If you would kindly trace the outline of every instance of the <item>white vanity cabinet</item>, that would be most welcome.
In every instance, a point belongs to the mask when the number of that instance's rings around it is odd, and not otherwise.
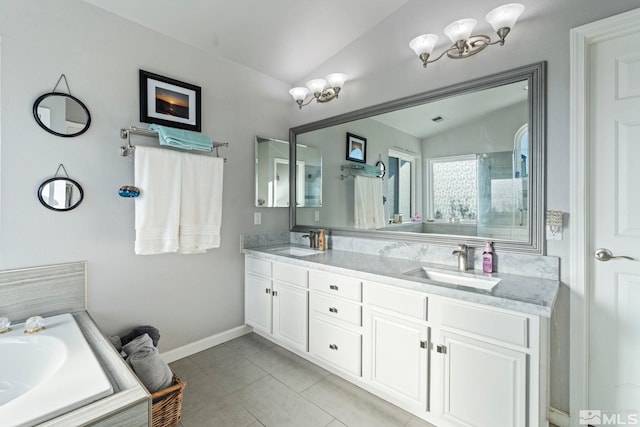
[[[407,291],[394,287],[371,283],[365,283],[363,288],[364,296],[364,349],[363,354],[364,378],[367,383],[381,392],[388,400],[417,412],[425,412],[428,408],[429,346],[430,327],[427,322],[427,296],[422,293]]]
[[[306,352],[308,348],[308,274],[306,269],[288,264],[268,261],[247,256],[245,260],[245,323],[252,326],[258,331],[272,336],[291,348]]]
[[[422,291],[419,286],[387,283],[359,279],[357,273],[347,275],[295,265],[246,256],[246,323],[265,336],[352,382],[439,427],[548,427],[548,318]]]
[[[546,413],[540,411],[540,402],[546,402],[546,391],[540,388],[545,382],[541,373],[541,336],[539,319],[535,316],[528,316],[513,312],[445,299],[441,299],[433,311],[438,322],[437,333],[434,337],[433,370],[440,372],[432,380],[433,410],[441,420],[442,427],[520,427],[546,425]]]
[[[309,352],[314,356],[319,358],[337,368],[357,377],[361,376],[362,362],[362,282],[358,279],[315,270],[309,270],[310,298],[310,339]]]

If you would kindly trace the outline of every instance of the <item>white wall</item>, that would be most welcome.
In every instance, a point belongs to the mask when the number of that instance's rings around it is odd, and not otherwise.
[[[165,351],[243,324],[243,260],[239,246],[239,234],[288,230],[287,209],[254,209],[254,135],[286,139],[290,116],[288,86],[257,72],[199,51],[78,0],[1,1],[0,5],[1,107],[1,180],[0,270],[79,260],[88,260],[88,309],[101,328],[108,334],[123,333],[135,325],[152,324],[161,330],[160,350]],[[202,86],[202,131],[214,139],[231,143],[219,152],[229,160],[225,167],[221,247],[202,255],[178,255],[134,256],[134,202],[117,196],[118,187],[133,182],[133,161],[119,155],[119,128],[138,123],[138,72],[139,68]],[[51,91],[61,73],[66,74],[72,94],[84,101],[93,116],[89,132],[75,138],[59,138],[40,129],[31,115],[32,104],[39,95]],[[85,200],[77,209],[64,213],[49,210],[40,205],[35,194],[40,182],[54,174],[59,163],[63,163],[70,175],[84,186]],[[254,228],[252,211],[261,210],[263,226]],[[158,143],[146,137],[134,137],[133,144],[150,145]]]
[[[569,185],[569,30],[577,26],[619,13],[640,7],[640,0],[518,0],[526,6],[526,10],[503,47],[492,46],[482,53],[465,60],[443,59],[423,69],[421,63],[408,46],[408,42],[418,34],[434,32],[440,35],[440,44],[433,53],[440,53],[448,40],[441,30],[449,23],[461,18],[474,17],[479,21],[475,33],[493,34],[493,30],[484,20],[485,13],[503,3],[494,1],[456,0],[454,8],[449,0],[409,0],[408,4],[298,82],[338,71],[351,75],[337,100],[325,105],[313,105],[299,111],[292,105],[294,125],[299,125],[383,102],[449,85],[544,60],[548,63],[547,97],[547,153],[546,158],[547,180],[547,209],[569,211],[570,190]],[[561,290],[552,321],[551,352],[551,403],[558,408],[569,409],[569,289],[565,284]],[[564,284],[569,283],[569,244],[571,221],[570,215],[563,240],[547,242],[547,254],[561,257],[561,278]]]

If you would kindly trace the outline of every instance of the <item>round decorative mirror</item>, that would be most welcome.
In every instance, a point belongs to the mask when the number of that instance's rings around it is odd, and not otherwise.
[[[91,122],[91,117],[88,109],[80,100],[69,94],[58,92],[50,92],[39,97],[35,102],[33,106],[33,114],[38,125],[48,132],[55,135],[63,137],[72,137],[81,135],[88,130]]]
[[[67,211],[76,208],[82,202],[84,194],[83,190],[80,184],[76,181],[67,177],[54,177],[44,181],[40,186],[38,190],[38,198],[42,205],[52,210],[59,211]]]

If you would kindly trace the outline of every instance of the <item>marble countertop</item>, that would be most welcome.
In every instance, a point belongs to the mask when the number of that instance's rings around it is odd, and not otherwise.
[[[493,272],[490,276],[502,280],[489,291],[464,286],[444,284],[427,279],[402,274],[417,268],[423,267],[456,272],[452,267],[397,258],[370,255],[331,249],[320,253],[303,256],[296,256],[279,253],[282,249],[294,245],[276,245],[243,249],[244,254],[274,261],[286,262],[295,265],[339,274],[427,293],[545,317],[550,317],[559,289],[560,281]],[[483,275],[482,272],[470,270],[468,273]]]

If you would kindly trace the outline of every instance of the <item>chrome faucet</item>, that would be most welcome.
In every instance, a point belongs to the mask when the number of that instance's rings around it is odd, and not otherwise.
[[[459,244],[458,249],[453,251],[453,255],[457,255],[458,257],[458,270],[461,271],[466,271],[468,267],[468,249],[466,245],[464,244]]]
[[[310,230],[308,235],[307,233],[301,237],[308,238],[309,238],[310,244],[310,248],[318,248],[318,245],[317,234],[314,230]]]

